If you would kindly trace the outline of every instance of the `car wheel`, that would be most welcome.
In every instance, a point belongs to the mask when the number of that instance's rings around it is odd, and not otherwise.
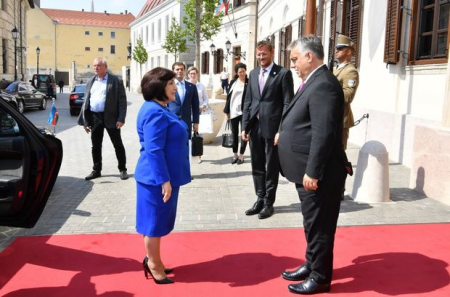
[[[45,110],[47,106],[47,101],[45,97],[40,100],[42,100],[41,105],[39,108],[41,110]]]
[[[23,114],[25,108],[24,103],[22,100],[18,100],[17,103],[18,107],[17,105],[17,111],[18,109],[19,113]]]

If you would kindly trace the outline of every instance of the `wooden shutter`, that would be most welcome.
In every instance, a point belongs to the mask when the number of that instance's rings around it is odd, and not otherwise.
[[[299,20],[298,29],[298,36],[299,38],[303,36],[304,32],[304,16],[301,16]]]
[[[384,53],[384,62],[390,64],[396,64],[399,59],[399,54],[401,27],[401,19],[402,15],[401,11],[401,7],[403,3],[403,0],[388,0],[386,20],[385,42]]]
[[[201,55],[201,74],[205,74],[206,72],[206,52],[203,52]]]
[[[331,1],[330,30],[330,37],[328,53],[328,65],[330,69],[331,70],[334,65],[334,55],[335,49],[334,51],[336,39],[337,18],[337,8],[338,0],[333,0]]]
[[[350,11],[350,15],[349,30],[348,35],[356,44],[355,53],[353,57],[352,58],[352,62],[357,66],[355,67],[359,67],[360,57],[360,35],[361,13],[361,3],[360,5],[361,0],[352,0],[351,3]]]
[[[208,74],[209,74],[210,66],[210,53],[208,52],[204,53],[206,54],[205,61],[206,66],[205,66],[206,68],[205,73]]]
[[[216,50],[214,55],[213,64],[213,73],[216,74],[221,72],[219,70],[219,72],[217,71],[218,67],[218,63],[219,57],[218,59],[219,51],[220,50]]]
[[[292,25],[288,25],[285,29],[285,35],[284,58],[284,67],[289,69],[290,67],[290,51],[287,50],[287,48],[290,44],[292,41]]]
[[[285,33],[283,29],[279,31],[279,40],[278,63],[279,65],[284,66],[283,63],[284,63],[285,51],[284,49]]]

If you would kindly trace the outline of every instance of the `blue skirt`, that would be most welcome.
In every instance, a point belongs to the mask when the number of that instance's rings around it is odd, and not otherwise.
[[[162,186],[151,186],[143,183],[137,182],[136,228],[136,231],[141,234],[151,237],[159,237],[167,235],[173,230],[175,222],[178,198],[179,190],[180,187],[172,187],[172,192],[171,197],[167,203],[163,202]]]

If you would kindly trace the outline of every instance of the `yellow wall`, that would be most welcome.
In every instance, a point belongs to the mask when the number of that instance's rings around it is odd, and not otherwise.
[[[56,46],[57,58],[57,67],[59,71],[69,71],[72,61],[76,62],[78,74],[89,72],[93,72],[92,68],[93,60],[98,57],[103,57],[107,59],[109,70],[114,74],[121,76],[121,70],[122,66],[128,66],[127,55],[128,55],[127,48],[130,38],[130,29],[69,25],[57,25],[56,32],[56,36],[58,41]],[[115,45],[115,54],[111,54],[111,45]],[[111,32],[115,32],[115,38],[111,38]],[[90,47],[90,51],[86,51],[84,47]],[[85,31],[89,31],[90,35],[85,35]],[[103,36],[98,35],[99,32],[103,32]],[[98,51],[99,48],[103,48],[103,52]]]
[[[35,10],[30,10],[28,14],[28,43],[29,51],[27,57],[28,69],[31,74],[35,73],[37,61],[36,50],[38,46],[41,50],[39,61],[40,73],[48,73],[47,70],[51,68],[52,74],[56,70],[63,72],[69,72],[73,61],[76,61],[76,70],[78,79],[84,75],[93,74],[92,64],[94,59],[98,57],[103,57],[107,59],[108,63],[108,68],[113,74],[122,76],[122,66],[129,66],[130,61],[126,59],[128,55],[127,47],[130,41],[130,29],[74,25],[56,24],[40,9],[37,6]],[[115,45],[116,50],[115,54],[111,54],[111,45]],[[115,38],[111,38],[111,32],[115,32]],[[103,47],[103,52],[98,51],[99,47]],[[85,35],[85,31],[89,31],[91,35]],[[90,51],[86,51],[84,47],[90,47]],[[99,32],[103,32],[103,36],[98,35]]]
[[[33,74],[36,73],[37,63],[37,59],[36,48],[39,47],[41,51],[39,57],[39,66],[40,70],[39,73],[47,73],[50,68],[54,71],[56,63],[55,62],[55,26],[50,18],[42,12],[40,8],[36,6],[35,9],[28,10],[27,17],[27,25],[28,29],[27,40],[28,45],[27,58],[27,65],[29,70],[29,74]]]

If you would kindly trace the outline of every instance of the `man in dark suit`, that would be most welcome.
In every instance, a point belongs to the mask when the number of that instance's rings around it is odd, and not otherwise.
[[[303,218],[304,231],[307,243],[306,256],[306,262],[294,271],[284,271],[281,276],[287,280],[296,281],[305,280],[301,283],[289,285],[289,290],[294,293],[301,294],[312,294],[330,291],[330,285],[332,278],[334,240],[341,200],[341,191],[345,183],[347,158],[342,146],[342,136],[344,96],[341,86],[336,78],[323,62],[324,52],[320,39],[315,36],[311,35],[295,40],[288,48],[293,67],[298,75],[302,80],[302,84],[283,115],[279,133],[276,138],[279,148],[280,163],[282,172],[287,179],[295,184],[301,203]]]
[[[169,110],[173,111],[180,118],[186,123],[189,129],[189,139],[191,138],[192,130],[192,125],[195,132],[199,131],[198,130],[199,116],[199,100],[197,88],[195,85],[185,80],[185,66],[183,62],[177,62],[172,65],[172,69],[176,75],[176,83],[177,87],[176,100],[168,104]]]
[[[291,71],[273,63],[274,51],[272,45],[269,41],[260,41],[257,45],[256,56],[260,66],[250,72],[246,95],[244,103],[242,129],[242,138],[247,141],[250,140],[251,160],[253,180],[257,199],[252,208],[245,211],[246,215],[253,215],[258,214],[259,219],[264,219],[272,216],[274,212],[273,205],[275,201],[279,177],[279,167],[278,150],[274,143],[274,137],[278,130],[283,110],[286,109],[293,95],[293,81]]]
[[[122,82],[115,76],[107,72],[107,61],[103,58],[96,58],[93,65],[95,76],[88,80],[84,97],[85,100],[80,113],[78,123],[84,126],[86,133],[91,133],[93,166],[93,171],[85,179],[90,180],[101,176],[102,164],[102,144],[105,128],[113,144],[118,162],[118,168],[120,172],[120,178],[123,180],[128,179],[126,164],[126,156],[125,149],[122,142],[120,128],[124,126],[127,108],[127,102],[125,90]]]

